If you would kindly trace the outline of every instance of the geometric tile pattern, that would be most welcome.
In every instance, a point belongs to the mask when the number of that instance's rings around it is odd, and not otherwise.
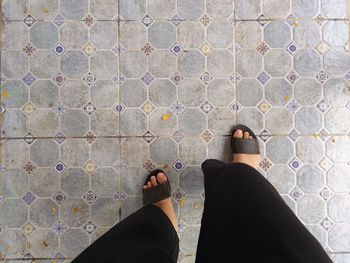
[[[262,150],[261,172],[274,185],[291,208],[337,262],[347,262],[350,251],[348,239],[350,216],[350,158],[350,56],[347,48],[349,21],[345,1],[333,0],[326,1],[314,0],[308,2],[295,0],[271,1],[236,0],[224,1],[132,1],[126,0],[46,1],[3,1],[3,47],[1,51],[0,138],[0,254],[5,258],[45,258],[60,261],[73,258],[117,222],[142,206],[141,189],[145,174],[156,167],[163,167],[171,178],[173,203],[179,220],[181,247],[179,262],[194,262],[204,196],[200,164],[207,158],[217,158],[228,162],[231,158],[228,145],[230,129],[234,123],[245,123],[259,136]]]

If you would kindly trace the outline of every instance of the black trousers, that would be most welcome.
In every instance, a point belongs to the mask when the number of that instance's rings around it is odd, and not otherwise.
[[[210,159],[202,163],[202,169],[204,174],[205,200],[199,240],[197,250],[196,263],[209,262],[231,262],[244,263],[248,262],[289,263],[328,263],[332,262],[320,244],[304,226],[280,196],[275,188],[255,169],[243,163],[225,163],[218,160]]]
[[[284,201],[273,186],[255,169],[243,163],[225,163],[218,160],[210,159],[202,163],[202,168],[204,175],[205,201],[200,233],[197,250],[196,263],[208,262],[213,263],[235,262],[240,263],[252,262],[285,263],[328,263],[332,262],[319,243],[303,225]],[[73,261],[74,263],[81,262],[113,262],[134,263],[138,262],[153,263],[176,263],[179,250],[179,240],[177,234],[170,221],[160,208],[150,205],[142,208],[119,223],[95,242]]]
[[[158,262],[171,263],[176,263],[179,251],[179,241],[178,236],[171,222],[163,211],[159,208],[153,205],[147,205],[132,214],[117,224],[98,239],[75,259],[71,262],[78,263],[88,263],[92,262],[101,263],[114,263],[118,262],[123,263],[154,263]]]

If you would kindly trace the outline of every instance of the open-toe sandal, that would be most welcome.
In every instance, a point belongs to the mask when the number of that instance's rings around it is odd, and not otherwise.
[[[251,129],[244,125],[239,124],[234,126],[232,131],[231,138],[231,149],[233,154],[240,154],[238,153],[245,154],[260,154],[259,143],[256,136],[252,131]],[[233,137],[233,134],[238,130],[242,130],[243,134],[245,132],[249,132],[249,136],[252,136],[252,140],[251,138],[241,138]]]
[[[151,176],[155,176],[157,180],[157,174],[160,173],[164,173],[167,178],[167,180],[163,183],[159,183],[155,186],[150,188],[143,189],[143,203],[146,205],[155,203],[160,201],[171,196],[171,189],[168,177],[166,176],[165,172],[160,169],[155,169],[148,175],[145,181],[144,185],[146,185],[150,180]]]

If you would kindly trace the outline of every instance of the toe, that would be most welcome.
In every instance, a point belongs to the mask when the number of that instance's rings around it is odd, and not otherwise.
[[[249,138],[249,132],[244,132],[244,138],[247,139]]]
[[[157,176],[157,180],[159,183],[163,183],[167,180],[165,174],[163,173],[158,173]]]
[[[243,137],[243,133],[242,130],[236,130],[233,136],[234,137],[242,138]]]
[[[151,176],[150,180],[151,179],[152,186],[156,186],[158,184],[157,180],[155,176]]]

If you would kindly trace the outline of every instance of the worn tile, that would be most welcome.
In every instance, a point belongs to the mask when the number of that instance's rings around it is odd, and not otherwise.
[[[116,200],[112,198],[99,198],[91,204],[91,219],[97,226],[106,227],[112,227],[115,223],[119,222],[119,208],[120,206]]]
[[[96,138],[96,140],[92,143],[91,148],[91,159],[97,164],[103,166],[113,166],[113,165],[117,160],[119,156],[120,150],[119,152],[119,147],[116,140],[113,138]]]
[[[180,73],[189,78],[199,78],[205,70],[205,58],[199,51],[195,50],[189,50],[188,52],[184,52],[179,55],[178,61],[178,65]]]
[[[159,147],[161,148],[159,150],[166,145],[165,144],[164,140],[161,144],[161,138],[156,139],[153,146],[148,146],[148,144],[144,139],[139,137],[135,138],[131,137],[132,138],[126,138],[122,142],[120,146],[120,154],[121,158],[125,163],[126,165],[131,166],[141,166],[147,160],[149,155],[153,156],[149,153],[149,149],[150,147],[150,152],[152,147],[156,147],[157,149],[156,142]],[[160,152],[155,153],[155,151],[151,153],[157,154],[165,154]],[[158,164],[163,164],[162,162]],[[157,143],[159,142],[160,144]],[[134,154],[129,154],[132,153]]]
[[[337,47],[339,48],[333,48],[328,52],[324,55],[324,68],[329,74],[336,75],[342,75],[346,73],[349,69],[348,65],[349,65],[350,61],[350,57],[349,52],[348,52],[343,48]]]
[[[0,173],[0,181],[2,182],[1,186],[0,191],[5,198],[10,198],[14,197],[19,198],[23,196],[27,192],[28,176],[25,172],[20,169],[8,169]]]
[[[328,111],[325,115],[325,127],[331,132],[335,134],[346,134],[350,131],[349,127],[350,125],[349,121],[350,117],[350,110],[345,107],[334,107]]]
[[[29,2],[27,1],[19,0],[16,0],[12,1],[6,1],[3,3],[2,4],[2,10],[5,18],[9,20],[21,20],[27,15],[28,15],[30,9]]]
[[[118,9],[119,5],[118,4],[118,0],[91,0],[90,3],[90,11],[91,13],[96,19],[101,20],[110,20],[116,17],[119,11]]]
[[[61,252],[65,257],[69,258],[73,258],[80,254],[88,245],[89,244],[89,240],[88,235],[83,231],[85,230],[77,229],[69,229],[62,234],[60,241]]]
[[[345,223],[349,222],[350,216],[349,210],[350,204],[350,198],[348,194],[336,194],[329,200],[328,205],[328,212],[329,216],[334,222],[339,223]]]
[[[305,1],[301,0],[293,0],[292,3],[292,12],[299,18],[309,19],[314,17],[315,16],[316,16],[320,6],[320,1],[318,0]]]
[[[329,159],[336,163],[346,163],[350,161],[350,158],[348,154],[346,154],[350,149],[350,140],[349,136],[333,136],[328,139],[326,143],[326,150],[327,148],[326,154]]]
[[[348,191],[350,183],[350,176],[349,170],[350,172],[350,168],[348,165],[342,164],[337,164],[330,168],[327,172],[327,183],[328,185],[333,191],[338,192],[344,192],[344,193]]]
[[[260,15],[262,10],[261,1],[255,0],[248,0],[250,1],[242,0],[235,0],[234,3],[234,12],[236,16],[240,19],[244,20],[245,19],[256,19]]]
[[[267,141],[266,146],[266,154],[269,160],[277,164],[285,164],[289,162],[292,159],[294,151],[294,147],[293,143],[288,137],[284,136],[273,136]]]
[[[156,164],[161,165],[167,164],[170,165],[176,160],[178,156],[177,151],[177,146],[175,142],[170,138],[163,138],[159,137],[154,140],[149,146],[149,155],[150,157]]]
[[[327,18],[342,18],[347,17],[346,12],[346,1],[344,0],[330,0],[332,1],[321,0],[321,9],[323,14],[327,16]]]
[[[88,12],[89,7],[88,2],[89,4],[88,0],[64,0],[60,2],[60,11],[63,16],[67,19],[72,20],[80,20],[84,18],[84,17]]]
[[[272,21],[265,25],[264,30],[264,39],[265,41],[270,47],[275,48],[282,48],[286,45],[291,42],[291,29],[289,25],[284,21],[280,21],[276,20],[278,21]],[[277,39],[276,35],[280,36]]]
[[[37,199],[30,205],[29,210],[29,218],[34,225],[38,227],[46,228],[50,228],[59,218],[59,213],[58,206],[50,199],[45,199]]]
[[[3,38],[2,48],[9,49],[18,49],[20,50],[25,47],[28,42],[30,37],[29,32],[29,28],[21,21],[4,21],[3,24],[3,33],[6,37]]]
[[[69,227],[79,227],[85,224],[87,221],[89,217],[89,206],[83,199],[79,198],[68,198],[60,207],[60,217],[63,222]]]
[[[285,108],[277,107],[273,107],[267,112],[265,117],[267,130],[271,132],[273,134],[280,135],[284,135],[288,134],[293,127],[293,114],[286,109]],[[305,118],[301,115],[303,119]],[[303,124],[307,125],[308,124],[303,123]]]
[[[200,196],[188,196],[184,198],[180,207],[181,215],[181,219],[183,219],[187,224],[192,225],[197,225],[201,223],[202,214],[204,205],[204,201],[202,197]]]
[[[29,252],[27,247],[28,243],[28,238],[19,230],[5,230],[0,236],[0,251],[2,251],[2,256],[6,258],[21,258],[23,257]]]
[[[59,252],[58,247],[58,236],[55,235],[52,231],[44,229],[37,229],[29,238],[29,242],[31,245],[31,249],[32,253],[36,255],[37,257],[46,258],[51,258],[53,257]]]
[[[297,173],[297,184],[298,186],[303,192],[308,193],[316,194],[320,192],[324,186],[325,184],[325,175],[324,175],[322,170],[315,165],[303,165],[299,171]]]
[[[119,183],[120,176],[113,168],[107,167],[102,167],[98,168],[90,174],[91,182],[91,190],[99,197],[113,197],[113,196],[119,189],[120,184]]]
[[[25,141],[17,139],[9,139],[7,140],[2,140],[0,141],[1,151],[2,158],[0,159],[1,163],[2,166],[7,168],[8,169],[21,169],[27,165],[28,163],[30,151],[28,146]]]
[[[89,185],[89,179],[90,181],[89,175],[85,173],[83,169],[79,168],[68,168],[60,177],[60,186],[63,191],[69,196],[73,197],[77,197],[81,196],[88,191]]]
[[[205,3],[207,3],[203,0],[196,1],[184,0],[178,0],[176,1],[177,5],[177,14],[182,18],[185,20],[199,20],[200,16],[204,14],[206,6]],[[212,8],[208,7],[206,11],[210,13]],[[220,8],[218,3],[217,2],[217,7],[219,7]],[[209,1],[207,5],[210,5]]]
[[[150,113],[149,118],[149,126],[150,130],[154,135],[155,136],[171,136],[177,129],[178,118],[177,117],[175,113],[174,115],[170,108],[156,108]],[[170,118],[164,118],[164,116],[168,116]]]
[[[326,215],[326,208],[323,200],[317,195],[312,195],[306,194],[299,200],[298,201],[297,206],[298,210],[297,215],[306,223],[319,223]]]
[[[183,21],[182,23],[177,26],[177,40],[180,45],[185,49],[191,49],[198,48],[202,45],[201,44],[205,42],[205,27],[198,21]],[[210,29],[207,29],[207,34],[209,33]],[[189,3],[191,1],[181,1],[183,2],[187,2]],[[211,38],[212,37],[208,36],[208,41],[210,37]],[[232,33],[231,31],[231,35],[232,37]]]
[[[269,181],[277,190],[280,194],[286,194],[290,192],[295,185],[296,177],[292,170],[286,165],[274,165],[268,172],[266,177]]]
[[[27,219],[28,209],[26,204],[20,199],[8,199],[4,201],[4,202],[0,207],[1,214],[0,219],[0,224],[7,228],[18,228],[22,226],[26,221]]]
[[[1,69],[1,74],[5,77],[9,79],[20,79],[25,76],[26,73],[27,75],[27,70],[29,62],[28,58],[27,58],[23,52],[14,50],[4,50],[3,52],[2,50]]]
[[[60,179],[56,171],[52,168],[36,168],[30,176],[29,184],[29,188],[32,193],[39,197],[44,197],[49,198],[53,196],[58,192],[59,192],[59,185]]]

